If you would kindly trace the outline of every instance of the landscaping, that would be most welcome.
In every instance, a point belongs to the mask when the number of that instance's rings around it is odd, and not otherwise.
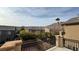
[[[38,32],[36,33],[30,32],[26,29],[23,27],[22,27],[19,32],[19,36],[21,40],[22,38],[23,43],[22,48],[22,50],[26,50],[24,51],[29,50],[37,50],[41,51],[46,50],[53,46],[55,46],[55,36],[50,32],[51,33],[45,32]],[[34,47],[35,47],[35,48],[34,49]]]

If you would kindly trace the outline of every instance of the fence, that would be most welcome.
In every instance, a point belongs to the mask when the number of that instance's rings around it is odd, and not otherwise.
[[[79,40],[76,40],[64,38],[63,41],[63,46],[74,51],[79,51]]]

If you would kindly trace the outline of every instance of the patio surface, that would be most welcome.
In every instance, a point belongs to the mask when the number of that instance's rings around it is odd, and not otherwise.
[[[45,51],[73,51],[64,47],[63,48],[59,47],[55,47],[57,46],[53,47]]]

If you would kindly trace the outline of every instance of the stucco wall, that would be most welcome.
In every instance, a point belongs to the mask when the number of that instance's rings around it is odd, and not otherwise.
[[[64,26],[65,33],[64,37],[67,38],[77,40],[79,40],[79,25],[67,25],[69,26],[65,25]]]
[[[5,43],[0,47],[0,51],[21,51],[22,40],[16,40],[14,41],[9,41]]]

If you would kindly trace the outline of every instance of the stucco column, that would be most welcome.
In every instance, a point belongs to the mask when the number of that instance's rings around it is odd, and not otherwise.
[[[56,39],[56,46],[59,47],[60,46],[60,42],[59,35],[55,35]]]
[[[63,37],[60,37],[60,47],[63,47]]]
[[[56,46],[59,47],[63,47],[63,37],[62,37],[59,35],[54,36],[56,37]]]
[[[59,34],[60,38],[59,36],[60,43],[60,47],[63,47],[63,38],[62,31],[60,31]]]

